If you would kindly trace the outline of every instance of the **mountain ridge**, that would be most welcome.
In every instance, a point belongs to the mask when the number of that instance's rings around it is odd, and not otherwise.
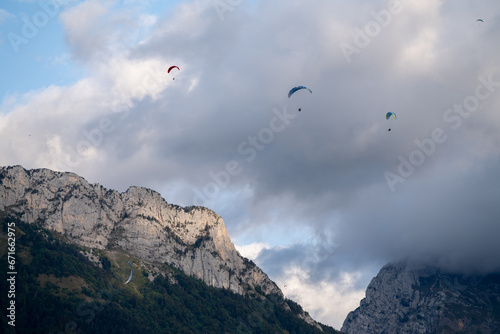
[[[122,193],[104,188],[98,183],[90,184],[83,178],[73,173],[56,172],[46,169],[26,170],[20,166],[0,169],[1,186],[0,191],[0,211],[8,207],[20,215],[22,220],[33,222],[44,220],[43,227],[60,233],[76,244],[84,247],[101,249],[119,247],[125,250],[134,250],[141,258],[162,262],[166,258],[185,272],[193,275],[216,287],[225,288],[238,292],[240,288],[240,282],[207,273],[200,262],[186,261],[185,256],[174,256],[186,251],[185,246],[193,246],[209,239],[208,235],[213,241],[213,252],[209,254],[192,249],[186,250],[196,258],[218,258],[217,260],[237,262],[242,267],[244,258],[239,254],[230,240],[223,219],[213,211],[205,207],[193,206],[184,208],[166,202],[158,192],[142,187],[132,186]],[[278,289],[263,272],[261,277],[254,276],[253,284],[267,283],[269,292],[278,293]]]
[[[277,285],[259,268],[251,261],[241,256],[232,243],[222,218],[212,210],[198,206],[181,207],[177,205],[167,203],[158,192],[143,187],[131,186],[124,192],[107,189],[97,183],[91,184],[75,173],[52,171],[44,168],[27,170],[20,166],[0,167],[0,211],[14,213],[22,221],[38,224],[42,227],[60,234],[74,244],[91,249],[119,249],[130,253],[147,262],[167,263],[203,281],[210,286],[226,289],[244,295],[251,291],[260,291],[263,296],[272,294],[284,297]],[[311,325],[322,328],[304,311],[300,317]]]

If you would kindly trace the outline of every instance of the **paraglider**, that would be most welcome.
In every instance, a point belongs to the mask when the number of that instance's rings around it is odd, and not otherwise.
[[[308,88],[304,86],[298,86],[293,88],[289,91],[288,95],[288,99],[289,98],[296,92],[300,90],[305,89],[309,91],[311,93],[313,92]],[[299,113],[301,111],[301,107],[299,107],[298,109]]]
[[[485,22],[481,19],[477,19],[476,22]]]
[[[129,261],[125,261],[130,265],[131,271],[130,275],[128,279],[124,284],[125,284],[125,285],[129,283],[131,281],[133,274],[133,268],[130,262]]]
[[[180,71],[180,68],[177,66],[172,66],[168,69],[167,73],[170,74],[171,70],[175,68]],[[175,77],[172,79],[175,80]]]
[[[396,114],[392,112],[387,112],[386,116],[386,120],[389,120],[392,116],[395,119],[397,119]],[[391,131],[390,127],[388,130],[389,131]]]
[[[396,118],[396,114],[392,112],[388,112],[386,115],[386,120],[387,120],[392,116],[395,120]]]
[[[293,88],[289,91],[288,96],[289,99],[293,94],[299,90],[305,89],[309,90],[310,94],[311,93],[313,92],[308,88],[304,86],[298,86]]]

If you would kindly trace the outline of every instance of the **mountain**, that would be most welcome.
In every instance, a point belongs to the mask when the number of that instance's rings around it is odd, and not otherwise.
[[[366,296],[361,302],[359,307],[348,315],[345,320],[341,331],[348,334],[395,333],[476,333],[487,334],[500,333],[500,274],[481,275],[452,273],[438,268],[413,261],[403,261],[385,265],[367,287]]]
[[[188,304],[184,299],[209,300],[195,305],[199,309],[188,308],[184,311],[192,316],[203,314],[203,320],[176,319],[189,333],[216,332],[213,326],[206,327],[207,320],[222,328],[240,328],[242,333],[262,332],[299,333],[337,333],[332,328],[316,322],[294,302],[286,299],[275,283],[251,261],[241,256],[232,243],[221,217],[207,208],[195,206],[184,208],[168,203],[155,191],[139,187],[131,187],[124,193],[106,189],[98,184],[91,184],[77,174],[56,172],[46,169],[26,170],[20,166],[0,168],[0,217],[2,221],[2,245],[8,242],[8,223],[16,224],[16,263],[24,269],[18,278],[25,280],[22,293],[41,296],[43,300],[55,300],[53,309],[74,309],[78,314],[80,305],[96,303],[102,300],[102,290],[106,285],[119,286],[119,300],[89,308],[91,313],[98,313],[104,323],[106,315],[119,319],[130,319],[130,306],[141,305],[155,311],[154,325],[138,327],[133,331],[145,332],[162,322],[167,327],[172,316],[158,311],[155,307],[168,309],[166,301],[174,290],[179,292],[174,301],[180,310]],[[22,299],[26,307],[43,312],[37,304],[24,295]],[[222,315],[210,317],[214,310],[206,310],[209,304],[214,308],[221,307]],[[76,323],[59,320],[57,330]],[[124,284],[132,266],[133,278],[129,285]],[[7,261],[7,252],[2,252],[1,257]],[[146,300],[146,295],[153,295],[153,300]],[[248,319],[240,320],[244,314],[249,314]],[[121,331],[105,330],[101,332],[127,332]],[[170,329],[163,333],[178,333]],[[258,323],[252,328],[248,323]],[[39,272],[32,272],[35,265]],[[63,307],[70,300],[71,306]],[[198,330],[192,327],[197,322]],[[69,266],[60,267],[63,262]],[[231,329],[224,330],[233,334]]]
[[[222,218],[212,211],[203,207],[191,207],[185,208],[167,203],[159,193],[149,189],[137,187],[131,187],[124,193],[106,189],[98,184],[90,184],[77,174],[56,172],[46,169],[26,170],[19,166],[10,168],[0,168],[0,210],[7,210],[17,214],[22,221],[39,223],[43,228],[60,233],[70,242],[89,249],[121,249],[149,262],[168,263],[180,269],[187,274],[201,279],[209,285],[230,290],[237,293],[243,293],[250,287],[260,286],[264,293],[282,294],[279,288],[255,265],[241,256],[236,250],[230,239]]]

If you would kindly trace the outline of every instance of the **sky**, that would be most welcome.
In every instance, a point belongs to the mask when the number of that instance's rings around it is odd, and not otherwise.
[[[281,287],[286,296],[300,303],[315,319],[339,329],[348,312],[357,307],[369,282],[387,262],[408,258],[423,260],[453,271],[486,273],[500,271],[500,205],[500,62],[500,2],[493,0],[400,0],[313,0],[214,0],[159,1],[109,0],[4,0],[0,6],[0,164],[75,172],[88,180],[122,192],[132,185],[156,189],[167,202],[185,206],[204,205],[221,215],[233,241],[242,254],[252,259]],[[290,88],[302,85],[313,91],[301,90],[288,98]],[[385,119],[388,112],[396,113],[396,118]],[[180,68],[166,73],[173,64]]]

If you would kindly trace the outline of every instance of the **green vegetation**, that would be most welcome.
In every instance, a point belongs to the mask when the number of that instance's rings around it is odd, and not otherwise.
[[[7,242],[7,222],[16,222],[16,324],[15,329],[7,324],[6,310],[10,299],[5,297],[8,290],[7,269],[0,270],[0,289],[1,293],[0,306],[3,312],[0,323],[2,333],[42,333],[46,334],[75,333],[218,333],[319,333],[340,333],[329,327],[323,325],[323,332],[302,320],[297,316],[302,310],[298,304],[270,294],[263,299],[256,293],[254,298],[244,297],[227,290],[210,287],[203,282],[165,264],[159,266],[169,275],[157,277],[152,284],[147,278],[147,271],[139,266],[139,261],[123,253],[100,251],[92,252],[100,257],[103,268],[99,268],[85,257],[77,246],[66,243],[60,238],[34,224],[25,224],[13,218],[1,218],[2,229],[0,233],[1,259],[1,268],[7,268],[7,254],[5,250]],[[127,258],[134,266],[134,277],[130,284],[124,286],[123,281],[128,273],[117,267],[117,263],[124,263]],[[107,254],[113,254],[114,258],[108,258]]]

